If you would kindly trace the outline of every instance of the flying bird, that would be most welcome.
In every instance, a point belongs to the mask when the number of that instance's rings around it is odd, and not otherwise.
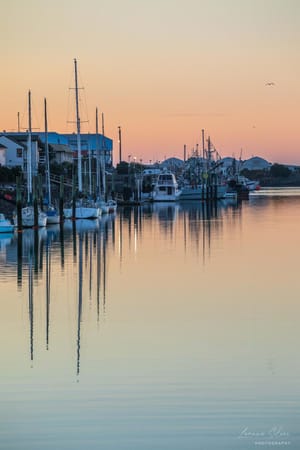
[[[264,85],[269,86],[273,86],[276,84],[273,82],[268,82]]]

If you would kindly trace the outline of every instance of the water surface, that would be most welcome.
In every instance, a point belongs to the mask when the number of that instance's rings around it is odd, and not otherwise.
[[[300,190],[260,190],[238,205],[223,202],[217,205],[187,204],[156,204],[118,210],[116,217],[107,217],[97,221],[76,221],[76,229],[67,221],[62,229],[53,226],[35,233],[29,229],[21,234],[0,236],[0,267],[1,308],[0,345],[1,362],[0,449],[162,449],[253,449],[263,447],[300,449],[299,422],[300,394],[298,344],[300,340],[299,318]]]

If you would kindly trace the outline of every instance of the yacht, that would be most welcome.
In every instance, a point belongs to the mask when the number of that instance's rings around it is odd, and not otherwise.
[[[165,170],[158,175],[157,180],[154,187],[152,195],[152,201],[156,202],[169,201],[174,201],[178,200],[181,192],[178,188],[178,185],[175,176],[171,171]]]

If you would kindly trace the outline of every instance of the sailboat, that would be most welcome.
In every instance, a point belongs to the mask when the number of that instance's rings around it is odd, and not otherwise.
[[[77,65],[77,61],[78,60],[74,59],[75,88],[76,112],[77,136],[77,142],[78,164],[78,188],[80,200],[76,201],[75,212],[75,219],[95,219],[99,217],[101,213],[100,208],[92,201],[83,199],[82,176],[82,161],[81,146],[80,129],[81,123],[79,113],[79,103],[78,86]],[[72,208],[64,208],[64,212],[65,218],[73,218],[73,212]]]
[[[46,179],[47,201],[47,206],[45,212],[47,216],[47,224],[56,224],[60,223],[60,218],[57,209],[53,206],[52,201],[51,194],[50,171],[49,146],[48,145],[48,136],[47,113],[47,102],[45,97],[44,101],[44,105],[45,127],[45,145],[46,167]]]
[[[27,206],[22,208],[21,214],[22,216],[22,226],[29,228],[35,226],[35,215],[34,208],[32,204],[33,191],[32,186],[32,148],[31,139],[32,135],[31,118],[31,92],[29,89],[28,96],[28,116],[29,124],[28,129],[27,152]],[[37,214],[38,212],[37,222],[37,226],[40,227],[46,226],[47,222],[47,215],[42,211],[38,207]],[[18,225],[17,220],[17,214],[14,214],[13,220],[16,227]]]
[[[97,203],[97,205],[101,208],[102,214],[112,213],[116,212],[117,207],[117,203],[112,199],[107,199],[106,184],[105,158],[105,146],[104,141],[105,137],[104,126],[104,116],[102,112],[102,149],[101,154],[99,151],[98,138],[98,111],[96,108],[96,124],[97,146],[97,160],[98,168],[100,163],[101,174],[101,178],[99,173],[99,178],[102,182],[101,184],[102,190],[99,182],[99,197]],[[99,153],[100,153],[100,157],[99,158]]]

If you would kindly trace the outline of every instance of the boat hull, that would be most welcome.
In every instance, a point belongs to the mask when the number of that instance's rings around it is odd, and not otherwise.
[[[31,228],[35,226],[34,213],[34,208],[31,206],[26,207],[22,208],[22,226],[25,228]],[[38,210],[38,227],[45,227],[47,224],[47,215],[43,212],[40,210]],[[18,225],[17,221],[17,217],[15,214],[14,219],[14,225],[16,226]]]
[[[76,207],[75,210],[75,218],[78,219],[94,219],[98,218],[101,214],[101,212],[100,208],[96,207],[87,207],[81,206],[83,207]],[[70,219],[73,218],[73,209],[71,208],[65,208],[64,211],[64,215],[66,219]]]
[[[0,233],[12,233],[14,230],[14,226],[10,224],[6,225],[0,224]]]
[[[195,187],[191,186],[184,186],[181,190],[181,192],[179,198],[180,201],[203,200],[207,199],[207,190],[205,186],[200,185]],[[221,199],[224,198],[227,190],[227,186],[225,185],[218,185],[216,186],[212,186],[212,197],[217,199]]]

